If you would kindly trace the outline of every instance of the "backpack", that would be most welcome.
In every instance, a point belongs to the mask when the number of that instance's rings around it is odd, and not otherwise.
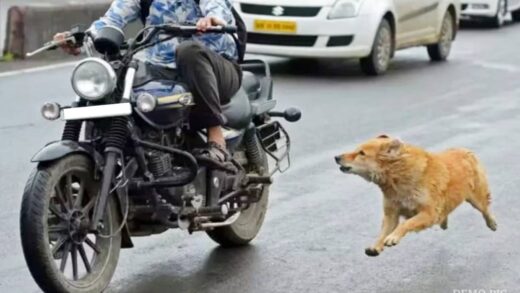
[[[247,38],[247,29],[245,23],[240,15],[233,6],[232,9],[232,13],[236,23],[237,29],[237,34],[231,34],[237,46],[238,54],[238,58],[239,62],[243,62],[246,50]],[[150,8],[153,0],[140,0],[141,12],[141,21],[144,25],[150,12]],[[194,0],[198,6],[201,0]]]

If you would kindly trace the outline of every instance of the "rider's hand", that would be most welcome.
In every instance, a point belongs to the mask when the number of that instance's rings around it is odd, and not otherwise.
[[[76,56],[80,54],[81,53],[81,49],[74,46],[74,44],[68,43],[63,43],[63,44],[59,46],[68,54]],[[68,32],[62,32],[64,33],[59,33],[54,36],[54,41],[57,42],[62,41],[67,38],[71,34]]]
[[[199,31],[205,32],[208,28],[216,26],[220,26],[224,27],[228,24],[223,20],[219,18],[212,16],[208,16],[200,19],[198,21],[196,26]]]

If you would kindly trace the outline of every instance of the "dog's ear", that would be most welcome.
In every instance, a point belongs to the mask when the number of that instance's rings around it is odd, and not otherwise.
[[[388,144],[385,149],[386,154],[390,156],[395,157],[401,154],[401,151],[404,144],[400,139],[391,139],[393,140],[389,143]]]
[[[386,139],[390,138],[388,135],[384,134],[380,135],[376,138],[381,139]]]

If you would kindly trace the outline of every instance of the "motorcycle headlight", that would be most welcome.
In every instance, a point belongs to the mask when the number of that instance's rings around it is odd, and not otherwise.
[[[334,5],[328,16],[329,19],[335,19],[348,18],[357,17],[359,13],[361,5],[363,0],[338,0]]]
[[[116,74],[112,67],[105,61],[99,58],[87,58],[79,63],[75,68],[72,75],[72,86],[77,95],[85,99],[92,101],[99,100],[110,94],[115,90],[117,83],[117,79]]]

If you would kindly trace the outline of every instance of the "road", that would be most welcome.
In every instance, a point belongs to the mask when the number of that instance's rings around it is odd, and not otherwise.
[[[469,29],[460,32],[450,63],[430,64],[424,49],[413,49],[398,53],[390,72],[382,78],[366,78],[359,71],[355,62],[331,61],[283,61],[273,64],[276,85],[275,92],[282,106],[299,106],[305,116],[301,123],[288,126],[293,138],[293,169],[278,176],[272,189],[269,213],[261,233],[251,246],[236,250],[220,249],[203,234],[188,235],[177,231],[135,240],[136,248],[122,252],[118,269],[108,292],[118,293],[151,292],[406,292],[449,293],[464,289],[505,290],[510,293],[520,291],[520,256],[518,252],[520,213],[519,181],[516,176],[520,173],[520,84],[519,25],[511,25],[501,30]],[[333,155],[352,148],[358,143],[381,133],[387,133],[434,151],[456,146],[471,148],[479,155],[487,168],[494,199],[493,206],[500,228],[494,233],[487,229],[480,215],[465,203],[450,218],[450,227],[446,232],[436,228],[406,237],[398,247],[388,249],[378,258],[365,257],[364,250],[377,236],[382,214],[381,197],[378,189],[359,178],[341,174],[333,162]],[[0,78],[0,184],[2,208],[0,212],[0,292],[38,292],[37,288],[27,270],[21,252],[18,227],[19,208],[24,182],[33,168],[28,159],[44,144],[59,137],[61,124],[45,122],[39,116],[39,106],[50,98],[66,104],[72,94],[68,81],[71,67]]]

